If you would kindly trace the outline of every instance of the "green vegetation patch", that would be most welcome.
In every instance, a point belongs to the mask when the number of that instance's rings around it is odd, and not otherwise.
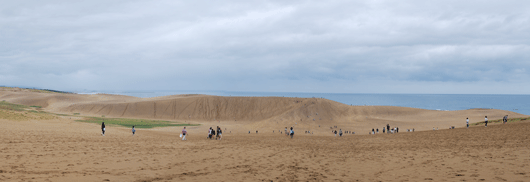
[[[87,117],[83,120],[77,120],[75,121],[101,124],[103,121],[107,125],[118,125],[128,127],[136,126],[134,127],[139,128],[151,128],[158,127],[179,126],[199,126],[197,125],[189,124],[177,123],[169,121],[155,120],[136,119],[120,118],[111,118],[91,117]]]
[[[528,120],[530,121],[530,117],[528,118],[509,118],[507,122],[516,122]],[[501,119],[497,119],[499,120],[490,120],[487,122],[492,123],[502,123],[503,120]],[[483,122],[480,122],[472,124],[473,125],[481,125],[485,124],[485,121],[481,121]]]
[[[40,106],[30,106],[28,107],[39,108],[43,108]]]
[[[0,104],[0,109],[5,110],[23,111],[24,111],[25,108],[27,108],[27,106],[15,104],[4,101],[1,101]]]
[[[43,111],[29,110],[29,112],[34,113],[48,113],[44,111]]]

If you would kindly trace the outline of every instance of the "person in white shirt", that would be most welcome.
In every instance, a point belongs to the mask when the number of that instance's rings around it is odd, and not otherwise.
[[[487,127],[488,121],[488,119],[486,115],[485,117],[485,127]]]
[[[182,131],[182,140],[184,140],[185,142],[187,134],[186,127],[184,127]]]
[[[469,127],[469,120],[470,119],[466,118],[466,125],[468,129]]]

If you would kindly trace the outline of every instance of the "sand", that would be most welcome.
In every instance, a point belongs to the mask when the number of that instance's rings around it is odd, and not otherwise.
[[[149,98],[139,98],[127,96],[102,94],[92,95],[47,93],[42,93],[25,90],[15,92],[11,90],[0,90],[0,99],[17,104],[42,106],[45,111],[66,114],[80,113],[81,116],[97,116],[131,118],[157,119],[200,124],[216,121],[225,125],[236,125],[234,129],[240,132],[260,130],[271,131],[293,126],[302,131],[314,131],[318,135],[331,135],[330,127],[365,134],[373,128],[381,129],[388,124],[398,127],[403,130],[414,128],[416,131],[429,130],[434,128],[464,127],[466,118],[470,118],[470,123],[483,122],[486,115],[491,120],[501,119],[505,115],[515,118],[528,116],[509,111],[490,109],[473,109],[457,111],[441,111],[402,107],[384,106],[351,106],[326,99],[316,98],[259,97],[226,97],[203,95],[179,95]]]
[[[2,127],[0,146],[0,181],[426,181],[530,181],[530,171],[529,136],[530,122],[524,122],[456,129],[393,134],[363,135],[348,135],[340,137],[306,135],[298,131],[293,139],[277,133],[224,134],[223,140],[207,140],[205,131],[197,131],[191,130],[187,141],[181,141],[178,135],[181,128],[165,128],[161,130],[152,130],[138,129],[136,136],[131,136],[129,128],[117,127],[108,127],[106,136],[101,136],[99,126],[87,123],[73,122],[67,119],[36,121],[1,121]]]
[[[138,103],[160,104],[169,99],[179,108],[179,98],[191,99],[190,108],[209,102],[210,108],[218,102],[237,110],[235,103],[243,103],[252,114],[239,116],[242,120],[212,120],[223,115],[212,112],[200,119],[186,121],[202,125],[188,128],[188,141],[180,141],[179,134],[183,127],[171,127],[148,129],[137,129],[137,134],[133,137],[130,128],[108,125],[106,136],[100,136],[100,125],[73,121],[76,117],[68,116],[43,117],[37,115],[30,117],[8,117],[0,120],[1,131],[0,136],[0,181],[530,181],[530,141],[529,136],[530,122],[526,121],[504,124],[491,124],[487,127],[477,126],[466,128],[431,130],[434,124],[456,125],[463,126],[461,117],[472,114],[474,120],[481,121],[484,114],[494,118],[506,113],[519,116],[527,116],[500,110],[435,111],[399,107],[363,106],[349,106],[323,99],[275,98],[228,98],[198,95],[188,96],[174,96],[144,99],[124,96],[59,94],[16,91],[0,91],[0,100],[29,105],[42,104],[44,110],[59,112],[86,104],[94,106],[105,103],[116,106],[122,102],[131,104]],[[358,135],[346,134],[342,137],[334,137],[329,126],[337,125],[345,130],[355,130],[364,131],[386,123],[401,127],[399,134]],[[298,117],[317,111],[322,115],[334,116],[333,120],[304,120],[298,124],[294,124],[296,133],[293,139],[276,132]],[[208,127],[225,127],[223,140],[206,140]],[[138,118],[149,118],[162,119],[172,114],[158,114],[151,116],[139,114]],[[293,103],[288,99],[297,99],[309,103],[316,102],[310,106]],[[418,126],[416,132],[405,132],[403,125]],[[304,126],[313,130],[315,135],[304,134]],[[283,112],[267,108],[273,106],[282,108]],[[265,109],[261,115],[254,113],[256,109]],[[79,111],[74,109],[67,112]]]

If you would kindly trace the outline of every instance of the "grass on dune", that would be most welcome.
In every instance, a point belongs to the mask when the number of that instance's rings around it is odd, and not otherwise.
[[[5,101],[1,101],[0,104],[0,119],[12,120],[13,121],[35,120],[42,120],[57,119],[57,117],[49,114],[49,113],[43,111],[31,110],[29,109],[34,108],[39,108],[37,107],[30,107],[22,105],[10,103]]]
[[[106,125],[117,125],[121,126],[130,127],[135,126],[135,128],[151,128],[158,127],[179,126],[196,126],[198,125],[180,123],[170,122],[172,121],[152,120],[139,119],[119,118],[112,118],[92,117],[87,117],[83,120],[77,120],[75,121],[101,124],[104,121]]]
[[[22,111],[24,111],[27,106],[15,104],[4,101],[1,101],[0,104],[0,109],[5,110]]]

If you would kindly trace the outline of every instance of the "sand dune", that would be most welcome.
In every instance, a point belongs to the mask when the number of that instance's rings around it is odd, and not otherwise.
[[[159,119],[200,123],[217,121],[229,124],[239,125],[241,131],[248,131],[261,130],[270,131],[292,126],[305,131],[309,130],[327,134],[332,126],[348,131],[353,131],[364,134],[373,128],[381,128],[388,124],[399,127],[402,129],[429,130],[434,127],[445,128],[452,126],[464,127],[466,116],[470,118],[471,123],[483,121],[486,114],[490,120],[499,119],[506,115],[513,117],[526,117],[528,116],[508,111],[489,109],[475,109],[456,111],[440,111],[401,107],[385,106],[351,106],[325,99],[315,98],[260,97],[228,97],[201,95],[179,95],[149,98],[140,98],[127,96],[102,94],[90,95],[30,92],[26,90],[20,91],[0,91],[0,99],[19,104],[43,106],[46,111],[65,114],[82,113],[80,115],[114,117]]]
[[[3,129],[0,133],[0,181],[221,181],[530,181],[529,155],[530,141],[528,134],[530,122],[526,121],[504,124],[492,124],[487,127],[473,126],[469,128],[443,129],[451,125],[464,126],[466,116],[473,122],[482,121],[484,114],[495,120],[508,113],[511,117],[528,117],[520,114],[500,110],[478,109],[458,111],[437,111],[400,107],[378,106],[349,106],[325,99],[264,97],[223,97],[200,95],[182,95],[151,98],[142,98],[114,95],[88,95],[44,93],[27,90],[0,90],[0,100],[31,106],[41,106],[47,111],[71,114],[75,112],[84,115],[162,119],[198,123],[202,125],[188,127],[188,141],[181,141],[178,136],[182,127],[170,127],[147,129],[138,129],[136,136],[131,136],[130,128],[108,125],[106,136],[100,136],[100,124],[76,122],[77,117],[25,111],[0,111],[0,123]],[[374,127],[388,124],[402,128],[415,127],[417,132],[401,132],[397,134],[360,135],[346,134],[342,137],[333,137],[331,126],[364,134]],[[206,139],[207,127],[221,126],[225,128],[222,141]],[[286,126],[294,126],[296,135],[292,139],[276,131]],[[439,126],[441,130],[431,131],[432,126]],[[304,130],[311,130],[315,134],[305,134]]]

